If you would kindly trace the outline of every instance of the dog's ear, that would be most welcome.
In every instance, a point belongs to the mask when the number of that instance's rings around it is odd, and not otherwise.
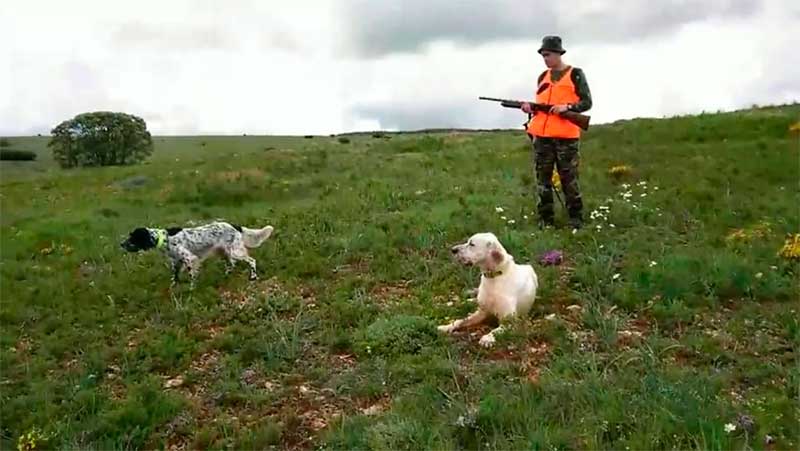
[[[490,253],[490,258],[494,265],[498,265],[502,263],[504,259],[504,256],[502,252],[497,249],[493,249]]]
[[[145,228],[138,228],[131,232],[129,240],[141,249],[145,250],[150,248],[155,247],[155,242],[152,236],[149,231]]]

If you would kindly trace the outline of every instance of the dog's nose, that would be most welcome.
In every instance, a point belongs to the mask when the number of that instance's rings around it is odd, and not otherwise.
[[[459,247],[455,246],[451,248],[451,252],[452,254],[456,254],[458,252],[458,248]]]

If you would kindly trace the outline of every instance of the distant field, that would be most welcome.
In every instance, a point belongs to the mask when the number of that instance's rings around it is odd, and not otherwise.
[[[39,152],[36,162],[0,162],[0,448],[15,449],[21,435],[30,433],[40,449],[511,449],[796,449],[800,446],[799,263],[778,256],[788,234],[800,232],[800,140],[788,130],[800,117],[799,104],[747,111],[658,120],[625,121],[591,128],[582,146],[581,181],[587,212],[608,210],[575,236],[565,227],[540,233],[536,227],[532,165],[528,139],[519,131],[349,135],[346,144],[333,137],[156,137],[153,158],[141,166],[62,170],[50,159],[46,137],[10,138],[12,148]],[[534,311],[486,350],[476,344],[482,330],[441,337],[434,327],[473,311],[464,290],[477,286],[478,272],[451,262],[448,247],[479,231],[494,231],[518,262],[533,262],[542,284]],[[156,253],[125,255],[118,244],[133,227],[185,226],[219,218],[249,226],[275,225],[275,236],[251,254],[258,260],[261,282],[249,283],[244,265],[226,277],[222,260],[207,260],[193,294],[185,283],[171,293],[167,258]],[[564,265],[544,267],[535,260],[550,249],[564,250]],[[630,170],[617,178],[608,171],[624,164]],[[567,219],[559,205],[558,223]]]

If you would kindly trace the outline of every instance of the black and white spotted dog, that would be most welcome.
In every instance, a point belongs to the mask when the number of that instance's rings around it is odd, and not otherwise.
[[[231,272],[237,260],[246,261],[250,267],[250,280],[257,280],[256,261],[248,255],[248,249],[256,248],[269,238],[275,228],[269,225],[260,229],[251,229],[224,222],[215,222],[206,225],[190,228],[176,228],[160,229],[139,227],[133,230],[120,246],[129,252],[137,252],[152,249],[164,250],[171,259],[173,274],[172,284],[177,283],[179,274],[183,266],[188,269],[193,287],[203,260],[214,254],[221,254],[228,259],[227,273]]]

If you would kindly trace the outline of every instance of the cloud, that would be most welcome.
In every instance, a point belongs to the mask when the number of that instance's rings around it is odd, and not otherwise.
[[[536,40],[547,34],[558,34],[565,38],[565,48],[575,44],[635,42],[671,32],[684,25],[717,18],[740,18],[757,13],[762,4],[759,0],[679,0],[668,2],[644,2],[640,0],[597,0],[590,2],[568,2],[493,0],[469,0],[458,2],[443,0],[411,0],[389,3],[366,0],[346,0],[341,3],[341,14],[346,24],[339,50],[348,55],[365,58],[375,58],[395,53],[414,53],[423,51],[430,44],[439,41],[449,41],[466,47],[499,41]]]
[[[785,102],[800,99],[800,67],[792,59],[800,46],[796,25],[800,16],[800,3],[787,0],[677,0],[646,5],[635,0],[603,0],[562,2],[458,1],[365,2],[358,0],[298,0],[278,3],[253,0],[232,0],[224,5],[214,0],[187,0],[124,2],[109,8],[101,0],[78,0],[68,3],[39,0],[5,0],[14,15],[0,30],[0,61],[0,83],[0,135],[46,132],[61,121],[88,110],[124,111],[144,118],[153,134],[323,134],[359,130],[458,127],[519,129],[525,115],[476,98],[480,96],[532,98],[536,77],[544,68],[536,52],[543,34],[562,34],[569,63],[585,69],[594,99],[592,124],[640,116],[656,117]]]
[[[210,25],[191,26],[177,23],[162,25],[149,24],[138,22],[131,22],[119,26],[114,32],[111,37],[113,44],[121,48],[135,48],[148,47],[156,49],[175,51],[198,50],[232,50],[236,45],[234,38],[218,26]]]

